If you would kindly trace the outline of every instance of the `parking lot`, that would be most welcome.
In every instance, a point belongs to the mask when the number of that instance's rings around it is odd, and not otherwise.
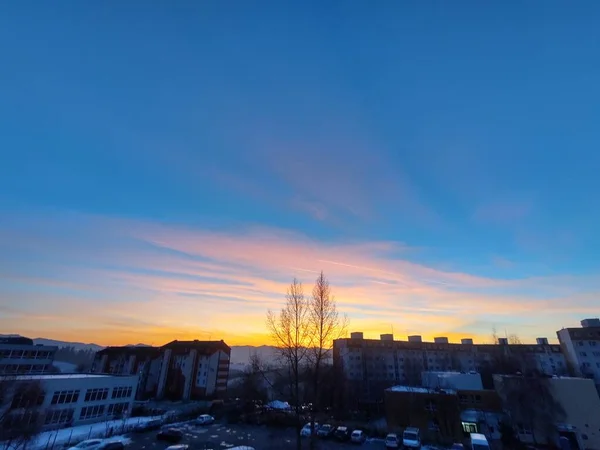
[[[189,445],[190,450],[222,450],[233,447],[246,445],[258,450],[295,449],[295,437],[292,429],[275,429],[264,426],[242,425],[227,425],[215,424],[207,426],[186,425],[176,427],[184,431],[183,440],[179,443]],[[131,435],[131,444],[127,446],[127,450],[163,450],[171,444],[156,439],[156,432],[149,431],[144,433]],[[321,450],[328,450],[361,448],[348,443],[341,443],[331,440],[319,440],[317,448]],[[384,449],[382,441],[365,442],[361,447],[371,449]],[[308,438],[303,443],[303,448],[309,449]]]

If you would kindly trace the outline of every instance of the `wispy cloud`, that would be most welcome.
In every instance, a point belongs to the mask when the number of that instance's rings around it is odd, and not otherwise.
[[[478,207],[473,214],[473,218],[476,222],[497,225],[513,225],[525,218],[532,212],[533,206],[531,200],[506,200],[487,203]]]
[[[69,216],[17,217],[10,226],[0,228],[0,295],[15,310],[0,317],[2,329],[30,334],[52,333],[55,337],[83,333],[100,343],[126,343],[161,339],[165,336],[184,336],[219,333],[233,343],[253,339],[265,341],[264,319],[266,310],[280,307],[287,286],[294,275],[309,286],[321,269],[330,279],[341,309],[349,314],[353,329],[386,331],[387,325],[427,335],[478,334],[482,331],[470,328],[471,323],[494,320],[522,323],[524,317],[541,316],[546,322],[534,328],[551,337],[566,315],[577,316],[594,312],[596,293],[600,292],[600,281],[596,276],[576,277],[570,275],[508,279],[483,277],[468,273],[444,271],[411,261],[411,249],[400,242],[338,242],[314,240],[302,234],[279,229],[255,227],[219,231],[151,222],[92,216]],[[51,316],[56,318],[51,324],[41,318]],[[28,320],[14,321],[15,314]]]

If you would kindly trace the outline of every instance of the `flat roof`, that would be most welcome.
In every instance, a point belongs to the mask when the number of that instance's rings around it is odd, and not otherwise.
[[[63,373],[59,373],[55,374],[41,374],[11,375],[6,375],[0,376],[0,379],[23,380],[42,380],[65,379],[99,378],[122,377],[133,377],[136,375],[129,375],[123,376],[107,374],[98,374],[76,373],[69,374]]]
[[[421,387],[417,387],[400,385],[398,386],[394,386],[388,389],[393,392],[407,392],[427,394],[456,394],[456,390],[443,388],[441,389],[436,389]]]

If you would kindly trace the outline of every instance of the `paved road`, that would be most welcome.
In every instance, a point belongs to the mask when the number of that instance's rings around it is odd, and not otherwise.
[[[295,449],[295,440],[293,431],[269,428],[263,426],[241,425],[226,426],[218,424],[207,426],[186,425],[178,427],[184,431],[184,437],[181,443],[190,445],[190,450],[225,450],[232,447],[246,445],[259,450],[290,450]],[[132,440],[131,444],[127,446],[127,450],[164,450],[169,444],[156,440],[156,432],[148,432],[141,434],[134,434],[130,436]],[[319,440],[318,445],[318,450],[350,450],[354,449],[359,450],[361,447],[352,445],[348,443],[340,443],[333,441],[328,441]],[[366,450],[384,449],[382,443],[365,443],[362,448]],[[303,448],[308,448],[308,442],[304,442]]]

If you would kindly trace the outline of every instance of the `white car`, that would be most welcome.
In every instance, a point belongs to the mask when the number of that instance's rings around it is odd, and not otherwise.
[[[300,433],[301,437],[310,437],[311,435],[311,423],[307,423],[302,429]],[[316,435],[318,428],[319,430],[319,425],[316,421],[314,427],[314,434]]]
[[[399,448],[400,446],[400,441],[397,435],[393,433],[391,433],[386,436],[385,440],[385,444],[386,448]]]
[[[403,446],[407,449],[419,449],[421,446],[420,436],[420,432],[419,428],[409,427],[404,430],[403,436]]]
[[[213,416],[206,414],[202,414],[196,419],[196,423],[200,425],[206,425],[214,423],[214,419],[215,420]]]
[[[358,444],[362,444],[366,440],[366,436],[364,432],[361,430],[354,430],[351,434],[350,438],[352,443]]]
[[[88,439],[90,440],[85,440],[72,447],[69,448],[69,450],[96,450],[102,445],[104,440],[102,439]]]

